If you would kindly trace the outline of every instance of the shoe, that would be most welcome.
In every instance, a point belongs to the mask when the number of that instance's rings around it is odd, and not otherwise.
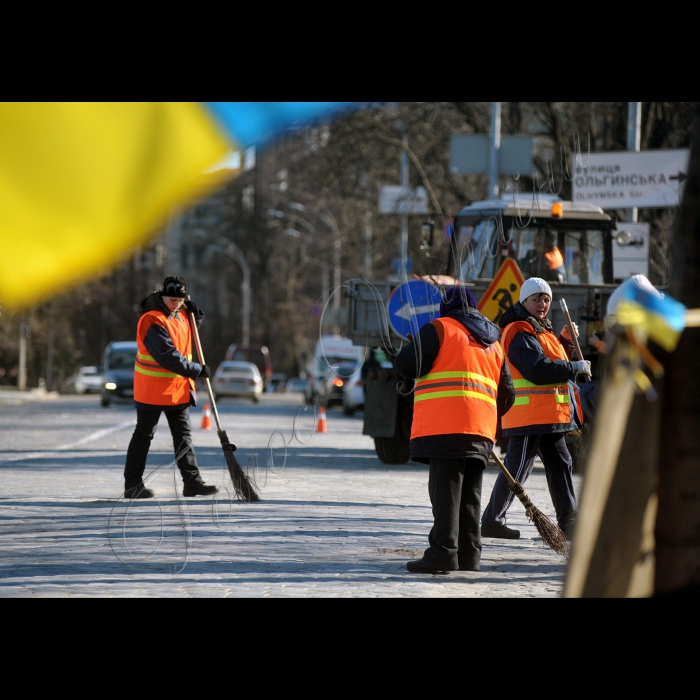
[[[510,528],[505,525],[489,525],[485,523],[482,523],[481,528],[481,537],[511,539],[518,539],[520,536],[520,531]]]
[[[459,566],[459,571],[480,571],[479,564],[473,565],[475,564],[460,563]]]
[[[430,573],[434,574],[439,573],[446,573],[450,571],[458,570],[458,566],[442,566],[434,562],[430,562],[423,559],[419,559],[417,560],[409,561],[406,566],[407,570],[414,573]]]
[[[211,485],[207,485],[202,482],[192,482],[183,486],[183,495],[186,497],[191,497],[199,495],[213,495],[218,492],[218,487]]]
[[[126,489],[124,495],[124,499],[134,499],[151,498],[155,496],[155,492],[153,490],[146,488],[142,483],[141,485],[134,487]]]
[[[560,530],[564,533],[568,542],[571,543],[575,530],[576,523],[574,522],[564,526],[559,525]]]

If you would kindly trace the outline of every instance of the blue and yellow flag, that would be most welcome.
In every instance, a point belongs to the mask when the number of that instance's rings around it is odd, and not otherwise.
[[[618,306],[616,314],[616,321],[624,326],[640,328],[647,334],[650,339],[668,352],[672,352],[675,348],[686,325],[690,325],[688,311],[684,305],[668,295],[661,297],[643,290],[631,285],[623,290],[623,297]]]
[[[183,102],[179,103],[0,103],[0,303],[10,308],[26,306],[113,266],[163,226],[172,208],[189,204],[221,185],[226,174],[203,174],[232,151],[263,144],[287,127],[304,124],[359,103],[305,102],[273,103],[215,102],[205,103]]]

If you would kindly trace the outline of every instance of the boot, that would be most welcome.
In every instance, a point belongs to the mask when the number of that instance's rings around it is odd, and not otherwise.
[[[434,574],[457,570],[458,566],[444,566],[432,561],[427,561],[424,559],[419,559],[417,560],[409,561],[406,566],[407,570],[414,573],[429,573]]]
[[[194,481],[185,484],[183,488],[183,495],[186,497],[191,497],[199,495],[213,495],[217,493],[218,487],[211,485],[207,485],[202,481]]]
[[[516,539],[520,538],[520,531],[510,528],[505,525],[493,525],[482,523],[481,528],[481,537],[493,538]]]
[[[152,490],[145,487],[145,485],[141,484],[134,487],[129,488],[125,489],[124,498],[128,500],[133,499],[151,498],[155,496],[155,492]]]

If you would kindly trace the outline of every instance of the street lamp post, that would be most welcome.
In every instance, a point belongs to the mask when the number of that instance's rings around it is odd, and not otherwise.
[[[273,209],[268,209],[268,215],[281,219],[287,218],[293,223],[299,223],[318,240],[320,237],[318,231],[315,226],[306,220],[294,213],[287,213],[280,210]],[[325,262],[321,262],[305,256],[303,261],[321,267],[322,271],[322,305],[325,310],[328,300],[329,277],[328,272],[328,266]],[[298,232],[290,229],[286,229],[284,234],[298,238]]]
[[[340,297],[341,273],[341,242],[340,231],[335,217],[326,209],[319,210],[311,209],[329,227],[332,232],[334,237],[333,258],[333,283],[334,287],[333,304],[333,335],[339,335]],[[307,207],[301,203],[295,202],[288,202],[287,206],[298,211],[306,211]]]
[[[243,280],[241,285],[242,307],[243,318],[242,325],[242,344],[247,345],[250,343],[251,289],[251,282],[250,269],[246,259],[239,247],[229,239],[223,236],[204,231],[200,235],[214,239],[217,243],[223,247],[224,254],[238,262],[243,274]]]

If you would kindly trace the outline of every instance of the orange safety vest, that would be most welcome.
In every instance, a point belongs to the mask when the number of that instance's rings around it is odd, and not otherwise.
[[[544,253],[544,257],[547,261],[549,266],[549,270],[554,270],[560,267],[564,264],[564,260],[562,255],[560,251],[556,246],[549,251]]]
[[[137,325],[137,352],[134,379],[134,397],[136,402],[154,405],[169,405],[190,404],[190,391],[195,385],[193,380],[165,369],[150,355],[144,344],[144,340],[150,327],[155,324],[166,328],[176,349],[189,360],[192,360],[191,347],[191,331],[187,316],[179,313],[177,318],[154,309],[142,315]]]
[[[414,394],[414,409],[411,433],[411,439],[434,435],[453,434],[468,434],[482,436],[495,442],[498,418],[496,397],[504,358],[503,349],[498,342],[486,347],[474,339],[459,321],[449,318],[437,318],[432,323],[442,325],[444,331],[443,340],[437,357],[429,373],[416,380]]]
[[[515,400],[513,406],[500,420],[504,430],[529,426],[540,425],[571,424],[572,418],[569,388],[569,382],[541,385],[528,381],[508,359],[508,349],[511,341],[517,332],[525,332],[536,337],[545,355],[552,360],[568,360],[565,350],[552,332],[535,333],[531,323],[524,321],[517,321],[507,325],[502,334],[501,343],[505,351],[515,390]],[[578,404],[578,391],[574,392]],[[583,416],[579,407],[578,416]]]

